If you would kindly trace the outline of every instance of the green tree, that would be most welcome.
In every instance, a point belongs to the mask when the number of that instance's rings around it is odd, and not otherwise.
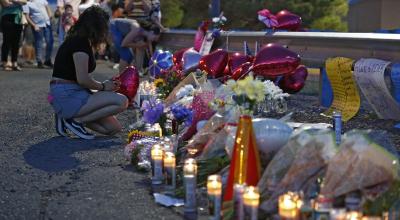
[[[172,28],[180,26],[182,24],[182,20],[184,16],[184,12],[182,8],[183,4],[180,0],[163,0],[161,2],[162,20],[162,24],[167,27],[172,27]]]
[[[183,4],[184,14],[184,19],[183,17],[181,28],[187,28],[196,29],[202,21],[208,19],[209,17],[209,0],[182,0]]]
[[[265,8],[269,9],[272,13],[276,13],[281,10],[286,9],[301,16],[303,22],[302,27],[323,30],[347,31],[346,17],[348,10],[347,0],[221,0],[221,8],[224,12],[228,20],[226,28],[230,29],[262,30],[266,28],[261,22],[257,20],[257,11]],[[184,28],[196,28],[202,20],[209,18],[209,5],[211,0],[183,0],[183,7],[184,15],[182,23],[179,27]],[[171,16],[175,16],[173,13]]]

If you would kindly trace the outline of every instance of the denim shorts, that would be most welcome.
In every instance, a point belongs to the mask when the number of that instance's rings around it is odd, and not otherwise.
[[[134,57],[132,52],[131,48],[126,47],[122,47],[121,44],[124,38],[124,37],[120,31],[114,26],[116,25],[110,25],[110,30],[112,37],[114,45],[114,46],[120,57],[120,59],[124,60],[125,62],[130,63],[132,62]]]
[[[50,84],[50,90],[48,98],[49,103],[51,104],[56,114],[63,118],[67,119],[72,118],[77,115],[79,111],[87,102],[91,94],[91,91],[85,88],[84,88],[77,84],[65,84],[60,83],[60,84]]]

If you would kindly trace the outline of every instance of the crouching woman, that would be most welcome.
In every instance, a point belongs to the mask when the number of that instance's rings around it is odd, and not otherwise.
[[[108,36],[108,26],[109,18],[106,12],[97,6],[92,6],[83,12],[74,26],[70,29],[65,40],[58,50],[55,60],[52,78],[50,82],[50,86],[49,101],[55,110],[56,128],[57,133],[62,136],[68,136],[67,130],[81,138],[88,139],[93,139],[94,135],[88,132],[85,127],[104,135],[113,135],[121,130],[121,126],[115,115],[125,110],[128,105],[128,100],[124,95],[114,92],[119,89],[120,82],[112,79],[100,82],[91,77],[91,73],[95,70],[96,66],[94,55],[94,51],[101,43],[105,42]],[[94,94],[91,90],[97,90]]]

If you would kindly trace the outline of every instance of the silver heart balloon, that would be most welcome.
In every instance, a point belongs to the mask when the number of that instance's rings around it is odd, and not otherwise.
[[[195,48],[191,48],[184,52],[184,53],[182,57],[182,61],[183,71],[186,73],[196,70],[199,64],[201,57],[200,53],[195,50],[193,49]]]

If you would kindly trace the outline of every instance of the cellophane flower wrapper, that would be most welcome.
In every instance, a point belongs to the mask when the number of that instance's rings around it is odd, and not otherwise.
[[[337,152],[337,147],[335,141],[335,137],[333,132],[329,130],[305,130],[294,136],[289,141],[275,156],[267,167],[258,185],[262,196],[261,209],[268,213],[276,213],[277,203],[279,196],[289,191],[302,191],[307,192],[311,186],[312,187],[311,183],[317,179],[326,168],[329,161]],[[275,181],[274,185],[276,185],[273,192],[268,191],[268,186],[272,183],[267,181]]]
[[[393,153],[382,145],[375,141],[378,135],[366,131],[354,130],[345,134],[342,141],[339,153],[333,158],[329,164],[325,178],[324,184],[321,190],[321,194],[327,194],[335,196],[340,196],[356,190],[364,190],[369,187],[378,185],[384,183],[390,183],[395,180],[399,180],[400,167],[399,166],[399,159],[397,153]],[[382,139],[388,139],[387,137]]]
[[[166,107],[168,107],[179,100],[177,96],[178,91],[188,85],[192,85],[194,89],[197,89],[199,87],[199,83],[194,72],[191,73],[183,79],[172,91],[164,101]]]
[[[221,111],[214,114],[207,122],[202,129],[197,132],[190,140],[188,144],[184,147],[189,148],[196,148],[200,152],[202,152],[205,146],[209,144],[207,151],[219,152],[221,153],[223,148],[226,152],[225,146],[226,142],[226,137],[225,140],[217,138],[217,136],[221,130],[225,129],[225,127],[234,124],[235,126],[237,122],[240,115],[238,108],[232,108],[228,111]],[[214,155],[206,153],[201,157],[209,158]],[[216,144],[218,149],[211,149]],[[227,130],[225,132],[227,135]],[[233,135],[236,136],[236,134]]]
[[[124,154],[127,158],[127,159],[131,160],[133,164],[132,165],[138,168],[143,170],[150,171],[151,169],[151,149],[154,144],[159,143],[159,140],[156,138],[142,138],[144,139],[136,140],[132,141],[131,143],[127,145],[125,149]],[[134,151],[135,149],[139,151],[135,152]],[[133,156],[134,158],[131,157]]]
[[[204,85],[198,93],[194,96],[192,105],[193,117],[192,124],[180,138],[181,140],[185,141],[190,139],[197,131],[196,126],[199,121],[206,120],[210,119],[214,114],[215,112],[209,107],[208,103],[212,101],[214,99],[215,93],[215,89],[211,87],[208,85]]]

